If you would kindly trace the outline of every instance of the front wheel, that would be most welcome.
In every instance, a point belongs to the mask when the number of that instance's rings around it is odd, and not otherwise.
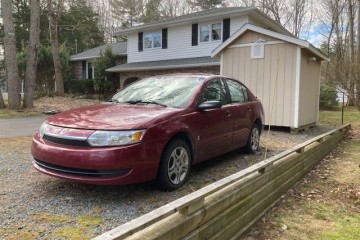
[[[190,171],[191,163],[191,157],[189,148],[185,141],[180,139],[176,139],[168,144],[162,157],[159,170],[158,179],[160,187],[165,190],[172,190],[176,189],[180,187],[184,184],[188,177]]]
[[[251,129],[248,139],[246,147],[246,151],[249,153],[254,153],[258,150],[260,141],[260,133],[259,126],[256,124],[254,124]]]

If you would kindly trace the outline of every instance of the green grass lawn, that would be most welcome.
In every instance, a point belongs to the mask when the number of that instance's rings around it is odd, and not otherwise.
[[[333,125],[340,126],[342,122],[342,113],[340,108],[338,111],[320,111],[319,116],[319,121],[320,123],[329,124]],[[344,108],[343,119],[343,123],[346,124],[350,123],[351,124],[357,127],[359,127],[360,125],[360,121],[359,116],[360,118],[360,112],[354,107],[346,107]]]
[[[344,124],[351,123],[352,127],[348,135],[340,144],[337,148],[326,157],[297,185],[290,189],[274,208],[273,208],[257,223],[253,227],[243,239],[249,240],[260,239],[300,239],[353,240],[360,239],[360,145],[360,112],[355,108],[346,108],[344,115]],[[324,123],[334,125],[341,125],[341,111],[321,111],[319,117],[319,124]]]

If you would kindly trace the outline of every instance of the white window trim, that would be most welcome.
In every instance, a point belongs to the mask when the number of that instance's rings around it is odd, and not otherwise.
[[[215,22],[199,24],[198,31],[198,40],[199,44],[207,43],[216,42],[222,41],[223,29],[223,24],[220,20],[219,22]],[[220,39],[216,40],[212,40],[212,25],[214,24],[220,24],[221,28],[220,37]],[[201,27],[203,26],[208,26],[209,28],[209,41],[201,41]]]
[[[251,48],[251,59],[263,59],[264,57],[264,50],[265,40],[259,39],[256,42],[252,43]]]
[[[143,50],[161,49],[162,49],[162,32],[160,29],[160,31],[144,32],[143,37]],[[153,35],[152,36],[152,46],[151,48],[147,48],[145,45],[145,35],[151,34],[154,34],[155,33],[159,33],[160,35],[160,46],[158,47],[154,47],[154,40]]]
[[[229,46],[228,48],[241,48],[250,47],[254,44],[252,43],[246,43],[242,44],[234,44]],[[264,43],[265,46],[268,45],[282,44],[286,43],[283,41],[268,41]]]

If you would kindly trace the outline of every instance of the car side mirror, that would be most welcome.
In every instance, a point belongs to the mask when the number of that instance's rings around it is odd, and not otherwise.
[[[213,101],[206,101],[202,103],[198,106],[198,109],[202,111],[206,110],[211,109],[221,108],[222,107],[222,103],[219,101],[215,101],[215,100]]]

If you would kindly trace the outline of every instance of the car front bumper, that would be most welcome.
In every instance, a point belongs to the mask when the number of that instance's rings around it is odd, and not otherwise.
[[[108,147],[95,148],[89,147],[77,147],[66,145],[62,145],[53,143],[40,138],[39,134],[36,134],[33,139],[31,150],[34,159],[33,164],[37,170],[51,176],[72,181],[90,184],[105,185],[122,185],[148,181],[156,178],[159,163],[161,156],[161,151],[159,146],[154,142],[144,142],[136,144],[124,146]]]

